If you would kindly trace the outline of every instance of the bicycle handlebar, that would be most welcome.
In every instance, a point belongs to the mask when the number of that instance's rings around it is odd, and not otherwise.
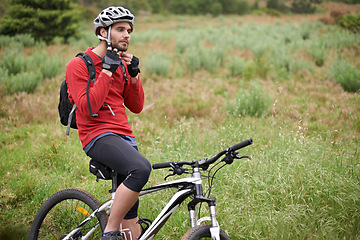
[[[174,168],[177,167],[175,166],[180,167],[184,165],[193,165],[197,163],[199,167],[211,164],[218,160],[221,156],[229,152],[233,152],[240,149],[252,144],[253,140],[251,138],[236,144],[220,152],[216,155],[213,157],[209,159],[204,159],[197,161],[198,160],[190,161],[181,161],[175,162],[177,161],[161,163],[153,164],[152,167],[154,169],[170,168],[170,167]]]
[[[254,141],[250,138],[251,139],[248,139],[239,143],[236,144],[230,147],[231,149],[235,151],[245,147],[252,144],[253,142]]]

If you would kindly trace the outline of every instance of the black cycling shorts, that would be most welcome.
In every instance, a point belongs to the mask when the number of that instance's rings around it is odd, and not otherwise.
[[[108,166],[119,174],[118,177],[118,186],[122,183],[128,188],[136,192],[140,192],[148,180],[151,170],[151,165],[147,159],[137,151],[137,148],[130,145],[130,144],[120,137],[115,135],[106,135],[96,141],[87,154],[91,158]],[[125,217],[125,219],[132,219],[136,217],[139,203],[138,200]]]

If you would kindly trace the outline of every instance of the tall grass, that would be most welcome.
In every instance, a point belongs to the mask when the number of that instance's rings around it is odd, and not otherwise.
[[[138,17],[139,24],[129,52],[136,54],[144,66],[141,70],[146,99],[143,113],[139,115],[128,114],[138,142],[140,151],[152,163],[181,160],[193,160],[211,156],[237,142],[252,137],[254,144],[242,150],[241,154],[250,155],[253,160],[241,160],[225,167],[218,175],[212,195],[217,198],[217,214],[220,226],[233,239],[357,239],[360,234],[359,159],[360,101],[357,93],[343,91],[338,83],[329,80],[344,77],[345,82],[360,78],[352,61],[359,53],[357,36],[317,23],[302,23],[278,22],[272,25],[248,23],[242,18],[234,16],[215,18],[170,16]],[[78,51],[83,51],[92,40],[82,39],[67,46],[25,47],[20,43],[17,53],[25,62],[22,69],[16,54],[4,47],[3,52],[9,51],[9,58],[15,58],[12,64],[6,63],[7,55],[1,55],[0,82],[0,182],[0,239],[25,239],[33,218],[41,205],[50,195],[61,189],[75,187],[91,192],[102,202],[109,198],[110,182],[96,180],[88,171],[88,158],[84,153],[75,130],[67,137],[63,126],[59,123],[57,111],[58,91],[64,69],[62,58],[73,57]],[[188,212],[184,203],[158,234],[157,239],[180,239],[188,227]],[[154,218],[169,197],[165,192],[142,198],[140,206],[140,217]],[[31,83],[31,74],[41,82],[31,93],[3,93],[12,88],[3,84],[10,78],[22,78],[21,83]],[[162,181],[168,172],[164,170],[154,170],[147,185],[151,186]],[[310,53],[319,45],[327,54]],[[94,36],[90,29],[83,38]],[[324,61],[323,65],[316,63],[317,56]],[[55,52],[63,47],[68,51]],[[342,58],[332,58],[341,53]],[[63,70],[57,71],[59,65]]]
[[[326,58],[326,51],[327,47],[324,43],[320,41],[316,41],[309,47],[308,51],[310,55],[314,58],[316,66],[321,67],[324,65]]]
[[[169,74],[172,66],[172,56],[166,53],[154,51],[155,52],[150,52],[146,58],[145,57],[144,63],[147,73],[147,74],[151,75],[154,74],[159,76],[168,77]]]
[[[235,77],[236,76],[242,76],[240,75],[244,73],[246,63],[244,59],[237,56],[235,56],[229,59],[227,64],[229,71],[229,76]]]
[[[189,47],[191,48],[187,48],[184,54],[184,64],[189,73],[192,74],[196,71],[200,70],[202,68],[201,53],[201,49],[194,47]]]
[[[38,71],[26,72],[21,72],[15,75],[7,76],[1,81],[0,82],[1,83],[5,85],[7,93],[10,94],[21,92],[33,93],[40,83],[43,78],[43,76],[41,72],[37,70]]]
[[[24,47],[21,43],[17,43],[15,42],[9,46],[2,54],[2,56],[1,67],[7,70],[8,74],[12,75],[20,73],[28,70],[31,63],[32,62],[23,57],[23,51]]]
[[[355,66],[347,60],[345,59],[340,59],[338,60],[333,62],[328,71],[328,76],[333,80],[340,84],[344,89],[345,90],[351,92],[359,92],[360,88],[360,69]]]
[[[225,109],[229,112],[235,116],[250,116],[261,117],[266,115],[269,111],[271,104],[271,97],[265,92],[264,87],[263,89],[257,80],[251,82],[249,87],[240,88],[237,92],[235,96],[235,100],[232,102],[227,102],[225,105]]]
[[[40,45],[37,46],[31,56],[24,56],[24,47],[36,45],[27,35],[17,35],[11,38],[12,42],[8,46],[2,54],[2,58],[0,62],[0,68],[3,73],[0,79],[0,85],[4,85],[6,93],[11,94],[24,91],[24,92],[31,93],[42,83],[43,79],[55,77],[64,71],[64,59],[58,54],[49,55],[47,51],[40,50]]]
[[[34,41],[36,40],[28,34],[18,34],[14,36],[13,37],[5,35],[1,35],[0,38],[0,48],[5,47],[10,47],[11,49],[11,46],[14,42],[21,45],[26,47],[30,47],[34,46],[38,44],[43,44],[39,42]]]

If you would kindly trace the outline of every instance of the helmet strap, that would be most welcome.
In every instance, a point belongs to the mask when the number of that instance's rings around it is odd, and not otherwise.
[[[111,46],[110,34],[111,30],[111,24],[108,29],[108,31],[107,38],[102,37],[100,34],[97,35],[98,39],[103,40],[107,42],[108,43],[106,44]]]

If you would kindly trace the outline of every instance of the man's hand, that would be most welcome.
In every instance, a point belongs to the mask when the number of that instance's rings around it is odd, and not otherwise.
[[[116,71],[120,64],[121,60],[116,48],[112,49],[111,47],[108,47],[106,54],[103,59],[102,62],[102,67],[103,69],[111,71],[113,73]]]
[[[124,59],[127,65],[128,70],[129,74],[132,78],[136,77],[140,72],[139,65],[139,59],[133,55],[124,53],[122,53],[122,59]]]

